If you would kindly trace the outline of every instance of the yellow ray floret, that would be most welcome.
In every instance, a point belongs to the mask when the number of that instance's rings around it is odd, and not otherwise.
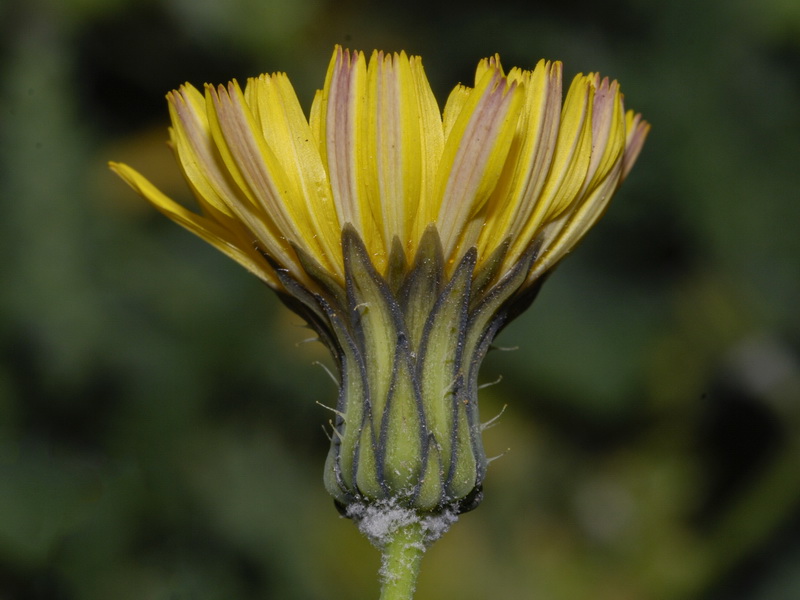
[[[419,57],[375,52],[370,57],[336,46],[322,90],[317,93],[307,120],[285,73],[250,78],[243,90],[235,81],[225,86],[206,86],[204,94],[188,84],[168,94],[172,147],[201,212],[190,211],[163,195],[139,173],[126,165],[111,163],[112,169],[166,215],[226,253],[275,288],[282,288],[272,268],[277,264],[306,286],[315,287],[298,259],[298,251],[314,260],[337,281],[344,282],[341,230],[349,222],[361,238],[378,272],[387,268],[389,252],[398,242],[410,262],[428,226],[436,225],[450,270],[472,246],[478,249],[477,268],[501,245],[508,245],[502,268],[511,268],[534,239],[542,248],[528,279],[534,280],[554,265],[577,243],[602,214],[612,194],[631,169],[650,129],[640,115],[625,111],[618,83],[593,74],[575,76],[562,103],[562,64],[542,61],[531,71],[513,69],[506,75],[497,56],[479,62],[473,87],[456,86],[441,112],[432,92]]]

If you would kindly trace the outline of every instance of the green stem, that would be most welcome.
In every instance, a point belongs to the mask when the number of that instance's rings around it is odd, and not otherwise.
[[[380,600],[412,600],[422,558],[425,551],[424,536],[424,530],[418,521],[399,527],[391,533],[391,537],[383,548],[382,581],[382,586]]]

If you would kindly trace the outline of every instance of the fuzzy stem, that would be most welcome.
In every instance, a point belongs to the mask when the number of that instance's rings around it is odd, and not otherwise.
[[[412,600],[422,558],[426,548],[425,543],[425,532],[419,520],[401,526],[394,530],[382,550],[383,558],[381,571],[382,579],[382,586],[380,600]]]

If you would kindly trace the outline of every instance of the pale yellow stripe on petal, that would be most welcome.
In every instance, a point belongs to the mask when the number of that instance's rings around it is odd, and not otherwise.
[[[358,152],[363,124],[359,122],[363,115],[363,105],[366,99],[366,63],[362,53],[352,54],[338,47],[330,74],[330,81],[326,82],[327,98],[325,120],[325,140],[328,171],[340,224],[350,223],[357,229],[363,240],[365,218],[362,201],[360,194],[358,178]]]
[[[503,175],[490,201],[486,213],[486,223],[478,243],[479,256],[488,256],[496,246],[508,238],[516,239],[535,208],[544,184],[552,159],[560,121],[561,103],[561,64],[540,61],[533,72],[513,70],[509,73],[509,79],[517,81],[525,88],[526,100]]]
[[[381,196],[383,184],[380,180],[380,174],[390,171],[389,165],[391,161],[388,153],[380,153],[382,142],[380,137],[393,135],[394,131],[386,123],[394,124],[396,119],[388,119],[384,113],[390,113],[390,109],[386,107],[386,94],[384,90],[383,63],[391,58],[376,50],[371,55],[365,71],[362,95],[355,91],[351,105],[355,120],[353,133],[354,148],[347,150],[352,153],[353,166],[355,170],[354,181],[356,185],[359,205],[359,212],[366,211],[377,229],[378,235],[371,235],[364,239],[371,256],[381,256],[385,254],[387,246],[384,234],[384,223],[386,219],[391,220],[391,215],[384,215]],[[364,214],[363,221],[367,220]]]
[[[354,120],[353,139],[354,146],[350,149],[354,172],[353,181],[355,185],[361,223],[358,228],[373,263],[379,271],[385,266],[391,241],[384,238],[384,220],[386,216],[383,211],[379,174],[382,170],[378,154],[379,142],[378,135],[380,118],[379,109],[380,65],[391,58],[386,56],[383,52],[373,51],[368,64],[363,53],[358,53],[349,105]]]
[[[261,210],[270,217],[284,237],[309,249],[308,240],[313,239],[302,204],[291,200],[302,192],[293,187],[290,177],[286,174],[274,152],[267,144],[259,127],[247,106],[239,85],[232,81],[226,89],[220,87],[214,98],[215,110],[226,145],[245,184]]]
[[[397,234],[400,240],[405,244],[412,234],[414,218],[423,193],[423,173],[426,157],[423,135],[421,109],[421,103],[418,97],[418,85],[408,57],[402,52],[394,55],[395,76],[394,81],[394,92],[400,104],[400,145],[398,157],[398,164],[402,170],[402,182],[401,195],[396,199],[402,207],[402,214],[398,215]]]
[[[425,72],[420,57],[415,56],[410,59],[411,74],[416,90],[416,98],[418,103],[420,146],[420,173],[419,198],[407,197],[407,231],[409,236],[407,249],[410,257],[416,253],[417,244],[421,236],[416,234],[415,225],[418,213],[430,215],[431,222],[438,213],[438,206],[434,206],[436,202],[434,186],[444,144],[444,133],[441,113]]]
[[[359,234],[369,251],[375,267],[381,270],[387,259],[381,231],[373,216],[372,204],[378,194],[378,186],[374,176],[374,155],[370,157],[369,128],[369,119],[374,117],[374,112],[369,109],[367,70],[366,60],[363,53],[350,53],[337,46],[323,93],[325,152],[328,173],[340,225],[351,223]]]
[[[168,95],[170,113],[174,126],[170,128],[171,145],[179,165],[203,213],[216,221],[240,240],[242,248],[251,248],[254,236],[237,217],[231,206],[249,202],[228,173],[212,139],[205,111],[205,100],[199,92],[187,84]]]
[[[569,252],[579,243],[589,230],[602,216],[611,198],[619,185],[622,168],[622,161],[618,161],[604,179],[598,183],[594,189],[568,212],[562,215],[544,228],[543,246],[540,259],[536,261],[535,266],[527,280],[531,282],[545,273],[552,268]]]
[[[371,206],[373,217],[381,229],[385,246],[390,244],[393,238],[402,233],[404,218],[405,206],[403,194],[406,174],[402,160],[403,144],[403,108],[399,90],[398,73],[392,56],[377,52],[372,55],[368,68],[368,103],[365,116],[367,123],[367,155],[362,158],[364,162],[364,170],[369,169],[368,179],[374,179],[377,184],[377,192],[372,199]],[[369,161],[369,153],[374,157]]]
[[[473,226],[478,252],[478,263],[490,255],[493,249],[503,242],[507,234],[508,224],[519,211],[521,181],[527,176],[526,152],[531,138],[529,125],[530,117],[530,105],[532,96],[530,86],[530,73],[512,68],[507,80],[515,82],[524,92],[525,101],[511,142],[506,160],[495,188],[485,205],[480,218],[480,227]]]
[[[247,245],[243,246],[237,236],[212,220],[188,210],[165,195],[144,177],[127,165],[113,162],[108,165],[133,189],[162,213],[239,263],[271,286],[280,287],[276,277],[266,263]]]
[[[611,82],[606,78],[596,84],[592,113],[592,142],[591,157],[585,181],[580,194],[592,189],[613,167],[617,161],[621,160],[625,145],[625,121],[621,95],[617,81]]]
[[[460,241],[464,249],[473,243],[474,239],[460,240],[466,224],[484,205],[496,185],[512,141],[524,95],[523,90],[516,84],[507,85],[504,77],[496,70],[488,71],[468,99],[455,123],[445,144],[436,184],[436,195],[442,199],[436,222],[442,241],[445,256],[452,260],[457,258],[454,252]]]
[[[590,85],[589,78],[579,78],[579,82],[568,91],[562,115],[560,129],[553,160],[553,165],[543,195],[547,196],[552,191],[554,196],[548,211],[548,218],[556,215],[567,208],[577,195],[584,182],[591,158],[592,130],[592,115],[591,110],[594,97],[594,87]]]
[[[313,223],[323,251],[331,257],[327,261],[335,267],[335,271],[342,273],[341,240],[341,225],[338,219],[328,175],[319,151],[315,135],[306,119],[298,99],[288,77],[281,73],[277,78],[277,85],[282,97],[288,119],[295,134],[295,150],[298,166],[303,175],[302,185],[306,196],[310,219]]]
[[[567,95],[562,112],[559,132],[547,179],[531,215],[512,244],[509,255],[514,256],[521,254],[536,235],[538,230],[566,210],[575,199],[584,182],[591,157],[591,109],[593,98],[593,88],[588,77],[579,75],[574,78]]]
[[[224,86],[217,88],[208,85],[206,89],[209,124],[215,143],[228,171],[247,200],[229,205],[236,215],[255,236],[261,249],[296,274],[303,272],[298,266],[286,235],[296,235],[281,202],[272,198],[263,198],[257,196],[245,173],[251,178],[260,168],[256,163],[261,157],[252,149],[253,145],[248,139],[253,134],[242,121],[240,111],[230,98]],[[265,206],[263,202],[269,202],[269,206]],[[244,164],[240,164],[240,158]]]
[[[226,197],[225,211],[220,210],[208,200],[211,188],[198,189],[190,179],[190,167],[197,168],[197,162],[183,155],[183,159],[179,154],[178,146],[175,141],[177,133],[170,127],[171,146],[179,166],[192,192],[203,215],[215,221],[228,230],[245,240],[244,244],[251,244],[254,237],[241,222],[233,211],[229,208],[229,204],[248,202],[238,190],[234,194]]]
[[[205,210],[211,208],[225,215],[233,216],[228,204],[240,198],[241,194],[232,183],[214,146],[209,129],[203,96],[195,89],[187,84],[167,95],[169,110],[173,126],[170,130],[172,144],[180,165],[186,178]]]
[[[426,182],[426,193],[424,202],[420,202],[414,217],[414,225],[411,236],[414,243],[421,239],[428,226],[436,222],[441,206],[441,194],[437,192],[437,183],[444,155],[445,142],[471,94],[474,89],[459,84],[451,92],[446,102],[442,118],[442,125],[441,136],[435,140],[431,140],[429,151],[432,163],[427,166],[426,171],[429,177]],[[432,126],[436,128],[436,123],[431,118]],[[423,125],[427,127],[431,125]]]
[[[285,202],[291,205],[293,216],[297,221],[307,223],[312,230],[306,233],[305,243],[315,251],[315,257],[322,266],[343,278],[340,237],[340,229],[327,176],[321,160],[317,146],[290,82],[284,74],[276,74],[271,76],[265,75],[250,80],[245,91],[245,99],[261,129],[266,144],[280,165],[283,174],[288,182],[289,192],[282,195]]]
[[[520,191],[523,197],[516,217],[511,223],[507,235],[516,238],[534,210],[543,190],[553,158],[561,123],[562,67],[560,62],[538,65],[531,79],[532,95],[531,112],[529,124],[529,130],[533,137],[529,140],[531,164],[529,174]]]
[[[192,85],[186,84],[168,95],[170,113],[174,124],[170,129],[172,147],[180,167],[204,214],[216,221],[237,239],[240,247],[254,255],[256,262],[263,262],[263,258],[255,251],[253,244],[255,236],[236,215],[236,211],[230,207],[250,203],[228,173],[212,138],[206,113],[206,100]]]
[[[609,83],[606,78],[601,82],[598,77],[594,77],[596,92],[593,103],[592,132],[592,155],[583,189],[567,211],[560,215],[555,222],[546,225],[548,239],[544,241],[542,263],[537,265],[535,273],[540,274],[558,262],[586,233],[602,215],[610,199],[620,182],[625,136],[625,124],[621,96],[617,82]]]
[[[428,159],[423,139],[424,133],[421,110],[423,101],[418,97],[419,83],[407,56],[402,53],[378,58],[375,62],[370,64],[370,89],[375,101],[370,103],[370,110],[376,117],[371,123],[374,128],[370,133],[370,140],[375,142],[375,157],[373,162],[377,168],[376,177],[379,187],[379,203],[373,207],[376,222],[382,223],[384,241],[388,247],[396,236],[408,252],[413,221],[423,193],[424,167]]]

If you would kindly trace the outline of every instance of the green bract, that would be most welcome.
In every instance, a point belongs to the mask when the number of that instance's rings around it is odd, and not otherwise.
[[[513,268],[504,273],[498,273],[507,243],[476,272],[476,249],[468,250],[448,280],[439,236],[434,226],[427,228],[411,267],[405,270],[401,244],[394,244],[390,264],[397,265],[385,278],[377,272],[354,228],[345,226],[342,237],[346,284],[342,286],[329,277],[306,255],[300,254],[305,271],[321,291],[313,292],[293,279],[285,270],[275,269],[288,295],[285,301],[314,327],[337,361],[340,377],[340,389],[325,475],[325,486],[345,512],[349,505],[389,501],[425,513],[469,510],[479,504],[487,463],[482,443],[477,398],[478,369],[494,337],[512,315],[531,300],[539,286],[523,286],[537,255],[533,245]]]

